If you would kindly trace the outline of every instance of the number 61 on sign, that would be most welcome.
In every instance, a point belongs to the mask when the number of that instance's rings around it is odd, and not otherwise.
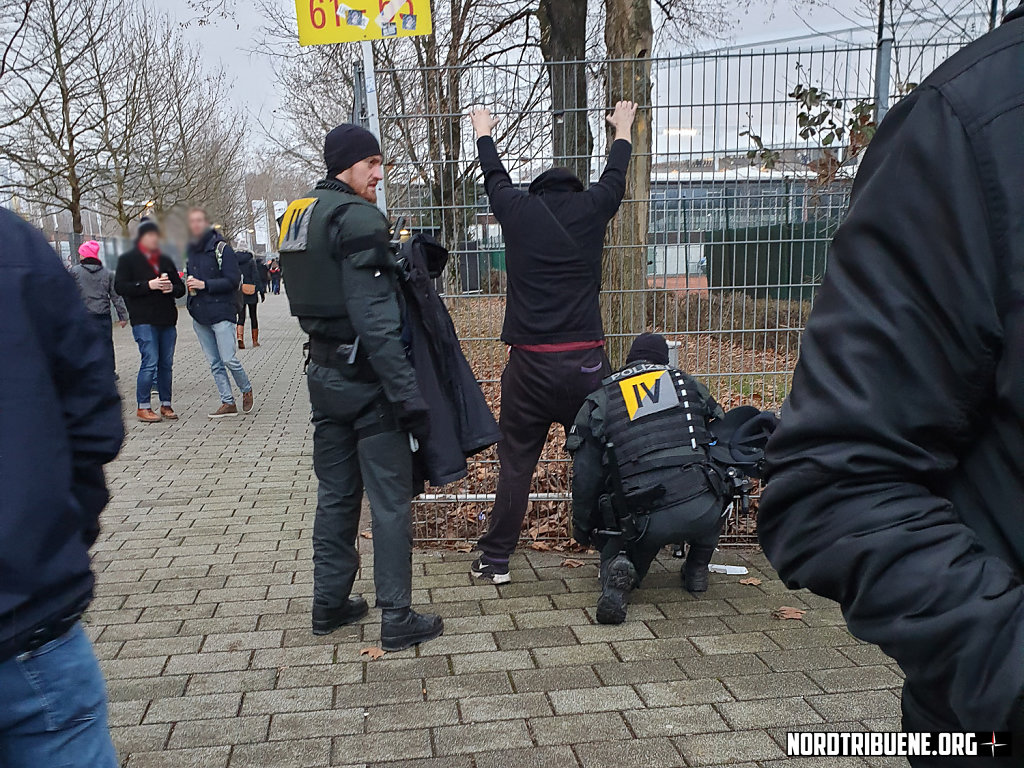
[[[432,30],[430,0],[296,0],[296,9],[300,45],[309,45],[376,40],[430,34]]]

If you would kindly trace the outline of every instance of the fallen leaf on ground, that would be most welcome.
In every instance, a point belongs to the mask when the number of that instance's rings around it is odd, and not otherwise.
[[[585,565],[584,561],[568,558],[563,560],[561,564],[562,567],[573,568],[577,568]]]
[[[797,620],[802,619],[806,612],[805,610],[787,606],[783,606],[775,610],[774,610],[772,614],[774,618],[782,620],[791,619]]]
[[[474,549],[474,545],[466,543],[468,544],[462,544],[456,547],[455,551],[462,553],[471,553]]]
[[[370,539],[372,539],[372,531],[370,530],[363,530],[360,534],[363,538]]]
[[[761,579],[754,577],[742,579],[738,582],[743,585],[749,585],[755,586],[763,584]]]
[[[530,544],[530,548],[536,551],[541,551],[543,552],[552,550],[549,544],[543,542],[535,541]]]
[[[378,647],[367,647],[360,650],[359,655],[369,657],[371,661],[379,659],[386,655],[385,651]]]

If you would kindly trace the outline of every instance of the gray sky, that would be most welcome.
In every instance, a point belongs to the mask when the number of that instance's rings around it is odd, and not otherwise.
[[[234,19],[213,19],[205,25],[190,24],[188,32],[211,60],[221,62],[235,84],[233,95],[237,109],[253,119],[261,114],[266,121],[276,103],[273,82],[273,69],[267,57],[248,52],[259,39],[262,18],[254,13],[247,13],[253,6],[239,3]],[[744,44],[809,33],[808,25],[793,11],[791,0],[777,0],[773,3],[752,0],[748,9],[737,12],[738,23],[729,40],[723,41],[708,40],[702,49],[715,48],[732,43]],[[826,7],[802,3],[801,15],[818,30],[831,30],[850,27],[849,21],[836,12],[834,8],[850,9],[857,0],[837,0]],[[180,21],[190,20],[194,14],[185,0],[167,0],[162,7]],[[293,6],[289,0],[276,0],[284,5]]]

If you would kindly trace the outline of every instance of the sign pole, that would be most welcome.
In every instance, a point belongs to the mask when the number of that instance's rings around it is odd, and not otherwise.
[[[379,109],[372,45],[372,41],[361,41],[361,45],[363,64],[363,71],[366,95],[366,104],[369,130],[376,136],[383,146],[380,128]],[[382,182],[378,193],[377,204],[382,212],[387,215],[386,178]]]

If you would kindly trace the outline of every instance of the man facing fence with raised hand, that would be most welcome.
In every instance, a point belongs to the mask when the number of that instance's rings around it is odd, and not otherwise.
[[[486,190],[492,211],[502,227],[506,246],[507,292],[502,339],[512,349],[502,376],[499,457],[500,464],[495,503],[488,522],[488,530],[478,543],[483,554],[472,564],[472,575],[500,584],[510,582],[509,559],[517,544],[525,515],[533,473],[552,423],[561,423],[568,431],[586,396],[596,389],[609,371],[599,302],[605,229],[621,204],[626,184],[625,173],[631,156],[631,135],[637,104],[622,100],[607,119],[615,132],[606,167],[599,181],[588,187],[567,168],[552,168],[539,175],[525,191],[515,186],[501,161],[491,134],[497,122],[486,108],[471,113]]]

